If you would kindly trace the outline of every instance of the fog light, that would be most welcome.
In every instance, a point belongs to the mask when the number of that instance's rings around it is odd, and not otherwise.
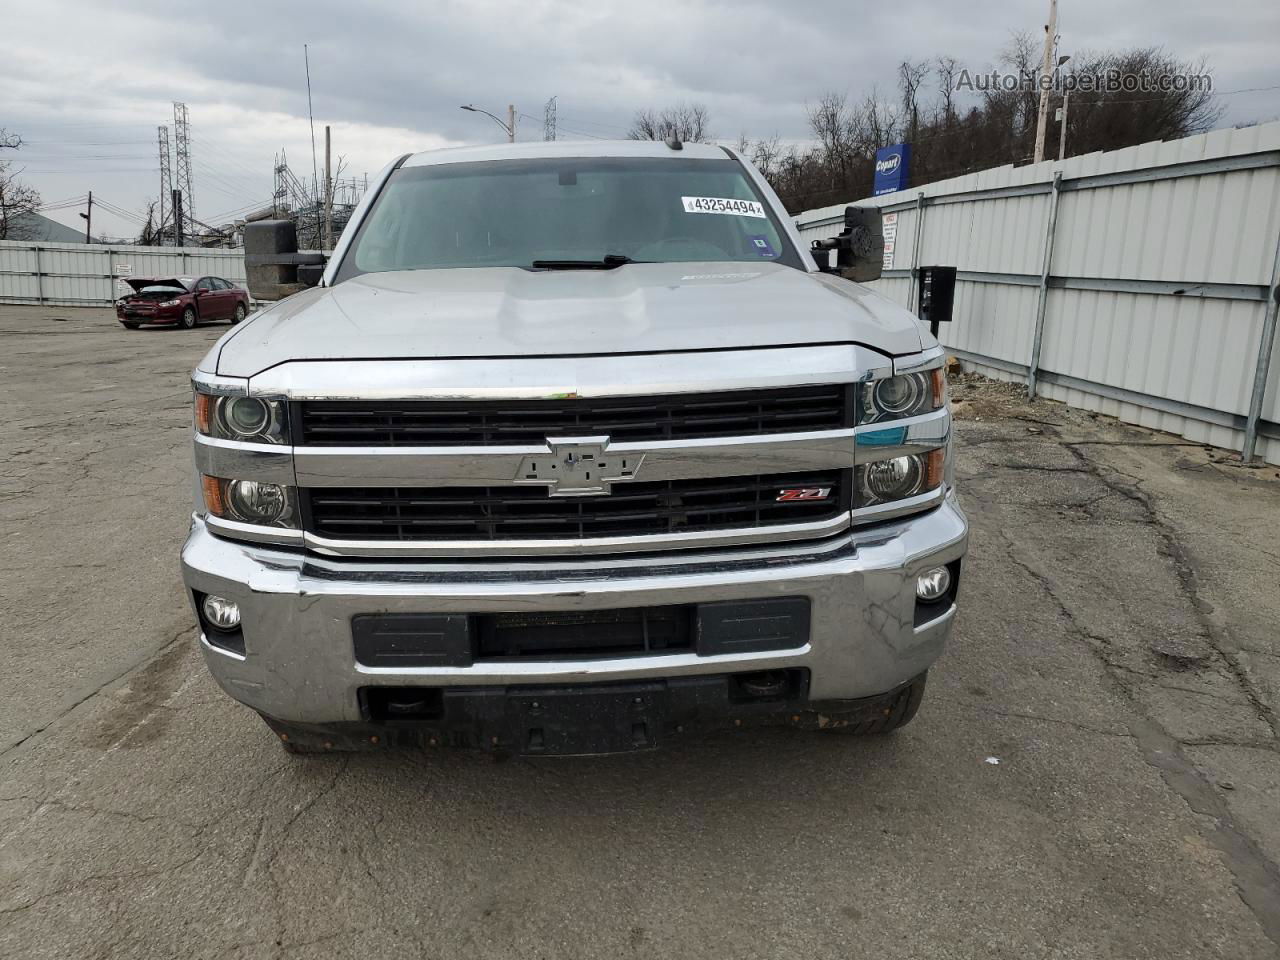
[[[946,567],[935,567],[918,576],[916,590],[918,599],[925,602],[934,602],[944,597],[950,588],[951,582],[951,575]]]
[[[207,595],[202,602],[203,614],[210,625],[221,630],[231,631],[238,628],[241,621],[240,612],[237,604],[227,599],[212,595]]]

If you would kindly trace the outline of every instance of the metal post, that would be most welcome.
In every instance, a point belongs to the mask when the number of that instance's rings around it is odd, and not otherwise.
[[[325,151],[324,214],[324,229],[322,250],[332,250],[332,225],[333,183],[331,173],[331,138],[330,125],[325,125]]]
[[[1276,338],[1278,314],[1280,310],[1280,237],[1278,239],[1266,304],[1257,360],[1246,423],[1244,441],[1242,449],[1242,461],[1248,463],[1254,461],[1258,428],[1269,378],[1271,360]]]
[[[516,118],[514,104],[508,104],[508,118],[507,122],[508,138],[508,142],[515,143]]]
[[[1061,163],[1065,158],[1065,154],[1067,125],[1067,118],[1069,103],[1070,90],[1068,89],[1064,93],[1062,106],[1060,112],[1060,133],[1058,159]]]
[[[1052,187],[1046,236],[1045,240],[1032,347],[1028,373],[1027,392],[1028,399],[1035,399],[1047,303],[1048,283],[1054,244],[1058,206],[1061,189],[1062,171],[1055,171]]]
[[[182,190],[178,189],[174,189],[172,195],[172,206],[175,232],[174,237],[174,247],[182,247],[184,242],[183,227],[184,223],[183,200]]]
[[[914,311],[914,306],[917,268],[920,262],[919,251],[923,233],[923,227],[925,204],[925,195],[922,191],[917,194],[916,209],[916,217],[909,283],[908,300],[906,306],[908,310]]]
[[[40,304],[45,302],[43,275],[41,259],[41,246],[34,246],[35,260],[35,266],[37,281],[37,297]]]

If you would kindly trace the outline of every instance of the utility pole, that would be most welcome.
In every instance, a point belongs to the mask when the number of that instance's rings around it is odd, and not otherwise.
[[[1060,121],[1060,130],[1058,160],[1062,161],[1065,157],[1066,134],[1067,128],[1067,116],[1069,101],[1070,90],[1069,89],[1064,92],[1063,102],[1062,106],[1058,111],[1058,118]]]
[[[181,190],[175,188],[172,192],[172,208],[174,227],[174,246],[179,247],[183,246],[184,239],[183,226],[183,199]]]
[[[552,96],[547,102],[544,109],[544,141],[554,141],[557,139],[556,134],[557,112],[557,96]]]
[[[332,217],[333,195],[333,183],[331,175],[331,134],[330,125],[325,125],[325,187],[324,210],[324,250],[332,250]]]
[[[481,113],[487,116],[504,129],[509,143],[515,143],[515,110],[514,105],[509,104],[507,114],[508,118],[506,122],[488,111],[471,105],[461,105],[460,109],[471,112]]]
[[[85,244],[91,243],[91,217],[93,202],[93,197],[91,189],[88,193],[87,204],[87,212],[78,214],[86,221],[85,234]]]
[[[1041,85],[1033,163],[1039,163],[1044,159],[1051,83],[1048,82],[1052,76],[1053,64],[1053,53],[1056,44],[1057,30],[1057,0],[1050,0],[1050,9],[1049,22],[1046,28],[1042,63],[1038,81]]]

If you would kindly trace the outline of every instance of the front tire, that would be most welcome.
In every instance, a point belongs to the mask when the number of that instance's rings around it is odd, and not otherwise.
[[[193,307],[188,306],[184,310],[180,322],[180,327],[185,330],[190,330],[195,328],[197,324],[197,316]]]
[[[245,319],[246,311],[243,304],[237,304],[234,315],[231,320],[231,325],[237,325]]]

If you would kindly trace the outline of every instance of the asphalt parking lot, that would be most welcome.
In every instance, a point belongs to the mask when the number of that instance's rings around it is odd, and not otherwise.
[[[957,633],[914,723],[892,737],[861,739],[780,730],[726,733],[638,757],[530,762],[456,753],[287,757],[257,717],[223,696],[203,670],[176,563],[190,508],[188,370],[225,327],[124,332],[106,311],[0,306],[0,573],[0,957],[857,957],[1274,957],[1280,949],[1280,629],[1280,483],[1276,469],[1246,470],[1210,450],[1041,401],[1029,406],[1002,384],[957,382],[962,498],[974,526]]]

